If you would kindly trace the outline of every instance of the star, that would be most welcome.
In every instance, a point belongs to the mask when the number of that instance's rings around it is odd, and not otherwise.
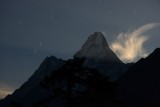
[[[41,48],[42,44],[42,43],[40,43],[39,45]]]
[[[37,54],[37,50],[35,49],[34,53]]]
[[[18,24],[22,24],[22,21],[20,20],[19,19]]]
[[[133,10],[133,14],[137,13],[135,12],[137,11]]]
[[[100,4],[102,1],[103,0],[99,0]]]
[[[110,11],[109,10],[109,14],[112,14],[114,12]]]
[[[73,22],[77,22],[77,19],[75,18],[74,17]]]
[[[53,16],[50,16],[50,20],[54,19],[53,18]]]

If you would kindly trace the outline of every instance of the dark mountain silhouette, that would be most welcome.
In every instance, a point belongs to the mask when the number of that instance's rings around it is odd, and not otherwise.
[[[95,69],[91,69],[83,66],[84,59],[73,59],[66,61],[66,62],[60,69],[52,73],[51,76],[45,78],[41,83],[42,87],[46,89],[47,90],[49,90],[53,93],[49,95],[51,96],[45,97],[41,100],[37,102],[32,106],[36,107],[40,107],[42,106],[49,107],[53,106],[56,107],[107,107],[120,107],[121,103],[117,101],[116,100],[115,90],[117,85],[113,82],[109,81],[107,76],[103,75]]]
[[[84,64],[85,59],[80,59],[74,58],[76,59],[71,59],[62,63],[61,67],[58,69],[54,70],[43,78],[41,81],[35,83],[37,84],[33,85],[32,85],[31,81],[29,81],[33,79],[31,77],[21,88],[16,91],[11,95],[1,101],[0,106],[9,107],[107,107],[121,107],[121,103],[120,102],[116,100],[116,95],[115,91],[117,86],[116,82],[110,81],[108,76],[104,75],[97,70],[86,67]]]
[[[36,70],[34,74],[28,79],[28,81],[23,84],[19,89],[15,90],[15,91],[12,95],[8,95],[4,100],[1,100],[0,107],[12,107],[12,105],[16,105],[15,106],[22,104],[26,104],[22,107],[31,107],[32,103],[33,102],[38,100],[42,98],[41,97],[46,95],[50,93],[45,90],[41,88],[40,83],[45,77],[49,75],[54,71],[58,69],[64,64],[64,60],[60,59],[55,58],[57,57],[51,56],[51,57],[47,57],[42,63],[38,69],[39,70]]]
[[[26,83],[25,83],[11,95],[9,95],[4,99],[0,101],[0,107],[54,107],[107,107],[120,107],[121,103],[116,100],[115,90],[116,88],[116,83],[109,80],[114,80],[120,77],[127,69],[128,65],[124,64],[109,47],[105,38],[103,34],[99,32],[96,32],[90,36],[86,42],[82,47],[82,49],[75,54],[73,59],[65,61],[61,59],[57,59],[55,56],[48,57],[44,60],[40,66],[31,77],[30,77]]]
[[[158,48],[146,58],[140,59],[137,63],[133,64],[124,64],[109,47],[105,38],[103,34],[99,32],[95,32],[95,33],[91,35],[79,51],[75,54],[73,59],[70,59],[66,61],[57,58],[53,56],[46,58],[32,76],[18,89],[11,95],[9,95],[4,99],[0,101],[0,107],[159,107],[160,105],[160,77],[159,79],[160,74],[159,70],[160,60],[160,48]]]
[[[146,58],[143,58],[140,60],[129,69],[119,80],[119,90],[118,88],[119,98],[122,100],[126,102],[126,107],[160,107],[160,48],[158,48]]]

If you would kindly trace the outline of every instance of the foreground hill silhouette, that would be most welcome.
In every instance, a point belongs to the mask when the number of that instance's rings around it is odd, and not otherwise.
[[[125,102],[126,102],[126,106],[124,107],[160,107],[160,48],[158,48],[146,58],[143,58],[140,60],[130,68],[129,69],[119,80],[119,88],[118,92],[119,94],[119,98]]]
[[[53,72],[50,76],[45,78],[41,83],[41,86],[47,90],[50,90],[52,93],[48,96],[43,98],[39,101],[34,104],[33,106],[35,107],[39,107],[43,106],[48,107],[52,106],[57,107],[55,106],[62,107],[111,107],[120,107],[120,104],[116,99],[115,91],[116,87],[116,83],[109,81],[107,76],[103,75],[95,69],[91,69],[83,66],[83,64],[85,60],[83,59],[72,59],[72,60],[65,61],[67,62],[58,70]]]
[[[15,90],[12,95],[9,95],[4,99],[0,101],[0,107],[20,107],[17,105],[22,105],[22,107],[31,107],[32,103],[37,101],[43,97],[49,94],[49,91],[47,91],[42,88],[41,89],[40,83],[44,78],[45,77],[49,75],[54,71],[58,69],[64,64],[64,60],[60,59],[55,58],[57,57],[52,56],[50,57],[45,58],[43,62],[42,62],[40,66],[35,72],[19,89]]]

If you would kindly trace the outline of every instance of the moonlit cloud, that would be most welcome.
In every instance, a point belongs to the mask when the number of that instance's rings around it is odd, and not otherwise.
[[[12,94],[13,90],[10,86],[4,83],[0,82],[0,99],[2,99],[9,94]]]
[[[118,35],[116,40],[111,44],[111,48],[118,56],[122,61],[127,62],[131,62],[137,60],[137,59],[142,57],[146,57],[148,54],[143,47],[144,42],[145,42],[149,39],[148,36],[144,35],[145,32],[156,27],[160,26],[160,23],[150,23],[138,28],[139,29],[134,30],[130,32],[124,33],[123,32]]]
[[[8,95],[13,93],[10,91],[4,90],[0,90],[0,99],[2,99],[6,97]]]

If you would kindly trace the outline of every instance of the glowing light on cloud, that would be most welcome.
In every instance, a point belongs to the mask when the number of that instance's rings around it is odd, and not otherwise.
[[[1,82],[0,83],[0,99],[2,99],[9,94],[12,94],[13,90],[11,87],[6,84],[5,84]]]
[[[122,61],[127,62],[131,62],[136,60],[141,57],[146,57],[148,54],[143,47],[144,42],[148,40],[148,36],[144,35],[145,32],[156,27],[160,26],[160,23],[150,23],[152,24],[147,24],[137,29],[132,31],[132,32],[123,33],[123,32],[119,34],[116,40],[111,44],[111,48],[118,56]]]
[[[7,95],[12,94],[12,91],[2,90],[0,90],[0,99],[2,99],[6,97]]]

